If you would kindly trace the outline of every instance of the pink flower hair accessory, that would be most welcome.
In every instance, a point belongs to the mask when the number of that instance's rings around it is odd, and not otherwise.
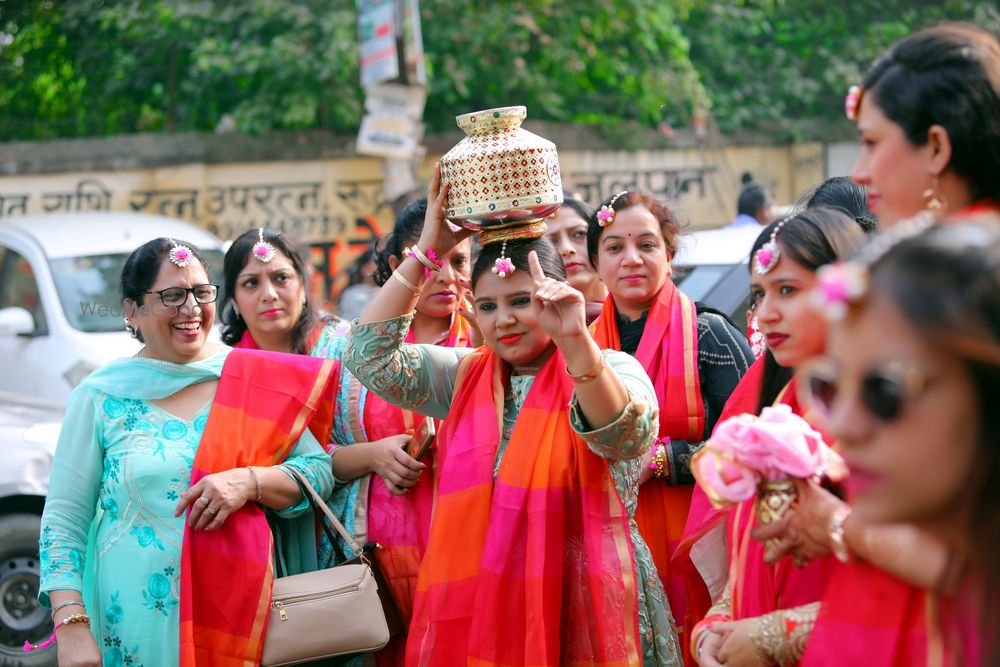
[[[859,85],[851,85],[845,98],[845,114],[848,119],[852,121],[858,121],[860,103],[862,95],[862,87]]]
[[[169,257],[170,261],[180,268],[184,268],[191,264],[195,256],[192,250],[187,246],[179,244],[172,239],[169,239],[173,246],[169,253]]]
[[[811,295],[814,305],[830,321],[839,321],[846,315],[851,305],[862,300],[868,291],[868,271],[864,265],[854,262],[840,262],[821,267],[817,272],[817,284]]]
[[[780,258],[780,249],[777,242],[778,235],[786,221],[784,220],[776,225],[772,232],[769,240],[760,247],[754,257],[754,272],[759,275],[763,275],[771,271],[777,264]]]
[[[718,425],[709,440],[692,460],[692,469],[697,480],[716,507],[722,507],[749,499],[754,496],[760,483],[780,480],[791,477],[804,479],[824,474],[837,456],[824,442],[821,435],[799,416],[794,414],[788,405],[779,405],[765,408],[759,417],[747,414],[735,416]]]
[[[495,259],[494,265],[492,268],[492,272],[501,278],[505,278],[512,274],[517,269],[510,259],[506,257],[506,239],[502,243],[500,256]]]
[[[256,260],[265,263],[272,261],[276,254],[276,250],[272,244],[264,240],[264,227],[259,227],[258,240],[252,248],[251,253]]]
[[[614,205],[621,196],[625,195],[629,192],[626,190],[618,193],[613,196],[607,205],[603,205],[596,214],[596,218],[599,226],[603,228],[613,223],[616,213]]]

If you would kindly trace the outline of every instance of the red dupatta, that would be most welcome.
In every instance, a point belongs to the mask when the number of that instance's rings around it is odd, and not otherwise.
[[[695,304],[668,279],[658,294],[648,314],[644,330],[635,356],[650,377],[659,403],[659,435],[695,442],[701,441],[704,435],[705,411],[700,389],[698,370],[697,312]],[[652,479],[640,487],[635,519],[640,531],[650,549],[656,567],[667,594],[674,617],[679,621],[684,620],[687,606],[684,581],[670,566],[671,558],[682,537],[694,484],[672,485]],[[606,299],[600,318],[591,325],[593,336],[602,349],[621,350],[613,295]]]
[[[232,350],[227,357],[204,432],[195,456],[191,478],[192,485],[208,474],[246,466],[272,466],[286,459],[307,426],[321,443],[327,442],[332,422],[336,384],[332,361],[303,356],[248,350]],[[181,667],[259,665],[269,610],[273,577],[271,533],[261,507],[250,502],[228,518],[220,530],[195,532],[186,524],[181,559],[180,626],[180,663]]]
[[[437,500],[427,553],[421,565],[407,651],[407,664],[433,667],[518,665],[551,666],[566,664],[620,666],[639,664],[638,593],[626,512],[616,490],[607,462],[593,453],[571,429],[567,408],[574,387],[564,371],[564,359],[557,350],[537,375],[521,409],[496,478],[492,475],[500,438],[505,387],[510,368],[485,346],[461,361],[449,418],[442,429]]]

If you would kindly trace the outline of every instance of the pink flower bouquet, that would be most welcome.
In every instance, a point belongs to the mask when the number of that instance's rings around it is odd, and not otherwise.
[[[753,498],[760,485],[790,478],[805,478],[822,475],[837,456],[824,442],[821,435],[786,405],[765,408],[759,417],[747,414],[732,417],[718,425],[710,439],[692,460],[692,469],[697,480],[716,507],[721,508]]]

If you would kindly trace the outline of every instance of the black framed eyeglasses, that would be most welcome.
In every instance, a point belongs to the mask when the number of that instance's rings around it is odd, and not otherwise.
[[[197,304],[207,304],[216,301],[218,294],[218,285],[212,284],[202,284],[187,288],[178,286],[156,291],[148,291],[144,294],[156,294],[159,298],[162,304],[167,307],[179,307],[185,304],[187,300],[188,293],[192,294]]]
[[[837,403],[845,393],[853,394],[871,415],[885,423],[895,420],[901,415],[907,402],[921,393],[928,385],[928,377],[925,371],[916,365],[905,361],[890,361],[871,368],[858,379],[844,378],[832,364],[825,360],[816,360],[805,367],[800,374],[800,395],[819,412],[821,417],[828,419]]]

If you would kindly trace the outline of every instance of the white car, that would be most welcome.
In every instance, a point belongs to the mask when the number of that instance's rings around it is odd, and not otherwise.
[[[54,667],[56,663],[56,646],[26,654],[23,650],[24,641],[38,643],[48,638],[53,627],[48,610],[37,604],[40,559],[38,551],[40,518],[47,491],[51,467],[63,415],[63,406],[56,402],[0,391],[0,481],[0,667]]]
[[[745,316],[750,300],[749,254],[763,227],[748,226],[694,232],[680,235],[678,250],[672,261],[674,282],[694,301],[706,304],[726,314],[737,326],[742,327],[746,321]]]
[[[114,359],[136,353],[140,345],[126,333],[120,305],[119,282],[124,261],[135,248],[159,236],[186,240],[203,252],[209,264],[214,281],[221,284],[222,244],[215,236],[191,224],[166,217],[135,213],[83,213],[42,215],[0,220],[0,389],[65,402],[72,388],[92,371]]]

